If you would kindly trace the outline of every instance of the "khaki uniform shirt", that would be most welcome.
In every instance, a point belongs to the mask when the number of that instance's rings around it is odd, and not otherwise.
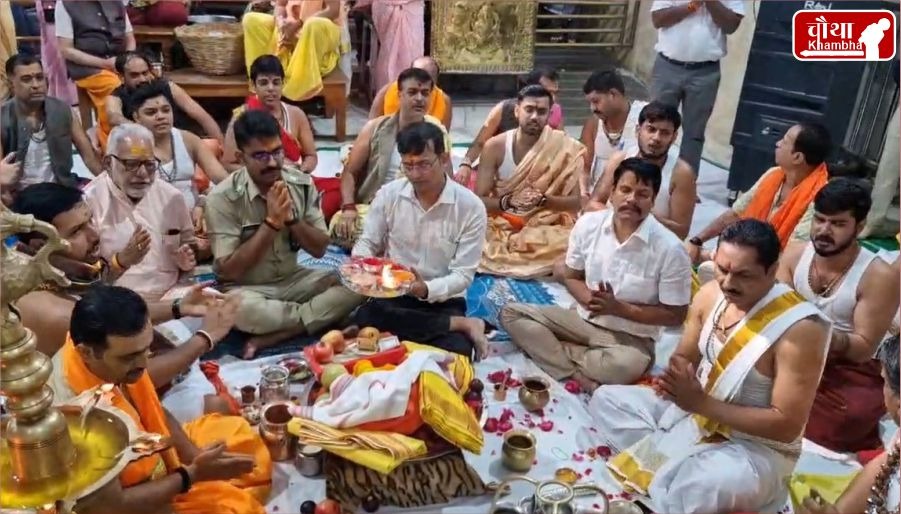
[[[246,168],[241,168],[217,185],[207,197],[205,214],[212,252],[216,261],[226,258],[238,249],[241,244],[249,239],[264,223],[267,211],[265,198],[251,179]],[[289,230],[285,229],[276,236],[270,249],[256,265],[247,270],[237,283],[241,285],[254,285],[275,283],[290,277],[298,270],[297,255],[298,247],[292,242]],[[327,229],[320,205],[320,199],[311,177],[294,166],[284,166],[281,174],[294,203],[295,217],[326,233]]]

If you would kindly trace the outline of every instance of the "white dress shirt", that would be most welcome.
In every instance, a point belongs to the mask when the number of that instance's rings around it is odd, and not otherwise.
[[[606,282],[611,284],[616,299],[633,304],[681,306],[690,304],[691,288],[691,263],[682,243],[676,235],[650,215],[626,241],[619,243],[613,229],[613,208],[600,211],[585,213],[577,221],[571,233],[565,263],[571,269],[584,271],[586,284],[592,290],[597,290],[600,284]],[[656,338],[662,327],[640,323],[611,315],[593,315],[579,303],[577,308],[580,315],[589,322],[612,330],[630,333],[636,336]]]
[[[727,54],[726,35],[714,21],[707,8],[703,6],[673,26],[658,29],[658,38],[655,50],[669,58],[684,62],[695,62],[718,61]],[[651,8],[652,12],[680,5],[688,4],[690,0],[655,0]],[[743,0],[720,0],[725,7],[739,15],[744,16]]]
[[[416,196],[412,185],[405,179],[398,179],[383,186],[376,194],[365,217],[362,234],[353,249],[352,255],[363,257],[384,256],[399,264],[415,269],[428,286],[428,302],[442,302],[454,297],[462,297],[473,279],[481,259],[487,228],[487,214],[483,201],[471,191],[448,178],[438,200],[429,210],[424,210]]]

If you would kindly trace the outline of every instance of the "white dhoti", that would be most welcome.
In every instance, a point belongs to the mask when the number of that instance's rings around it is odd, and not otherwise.
[[[778,512],[788,499],[788,482],[800,452],[800,438],[790,443],[767,440],[740,433],[714,420],[687,413],[671,402],[659,398],[651,387],[643,386],[610,386],[598,387],[589,403],[602,434],[617,454],[607,462],[611,472],[624,486],[649,497],[658,513],[701,514],[741,512]],[[698,370],[698,379],[706,394],[714,400],[757,408],[769,408],[773,380],[753,371],[757,361],[795,322],[808,317],[823,317],[817,309],[784,284],[776,284],[729,333],[725,342],[719,342],[712,333],[714,314],[726,305],[722,293],[702,328],[698,342],[702,357]],[[818,344],[827,345],[828,337]]]
[[[680,421],[667,426],[677,408],[671,403],[658,397],[649,386],[602,386],[596,390],[589,405],[598,423],[597,429],[608,441],[608,445],[617,453],[631,447],[648,435],[657,447],[680,445],[685,455],[681,458],[671,459],[655,473],[646,493],[652,499],[655,512],[664,513],[776,512],[784,506],[788,498],[788,482],[796,461],[757,442],[735,438],[723,442],[692,445],[689,431],[697,432],[697,425],[690,416],[681,416]]]

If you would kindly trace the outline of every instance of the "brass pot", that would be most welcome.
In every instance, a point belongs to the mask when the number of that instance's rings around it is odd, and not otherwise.
[[[519,391],[519,399],[524,408],[528,411],[533,412],[542,409],[549,403],[550,399],[549,385],[547,381],[540,377],[528,377],[524,379]]]
[[[506,433],[502,447],[502,464],[510,470],[520,472],[526,472],[530,470],[535,459],[537,442],[535,437],[530,432],[523,430],[514,430]]]

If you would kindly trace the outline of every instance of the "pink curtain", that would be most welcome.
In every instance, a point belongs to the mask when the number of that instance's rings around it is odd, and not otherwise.
[[[374,78],[376,91],[395,79],[400,72],[409,67],[414,59],[423,55],[425,34],[424,19],[424,0],[371,0],[373,22],[379,41],[379,47],[375,65]]]
[[[68,77],[64,59],[58,50],[55,32],[55,26],[46,22],[41,0],[36,0],[36,9],[41,31],[41,57],[44,71],[48,81],[48,95],[59,99],[71,105],[76,105],[78,102],[76,89],[74,84]],[[49,2],[55,4],[55,0],[43,0],[43,2]]]

